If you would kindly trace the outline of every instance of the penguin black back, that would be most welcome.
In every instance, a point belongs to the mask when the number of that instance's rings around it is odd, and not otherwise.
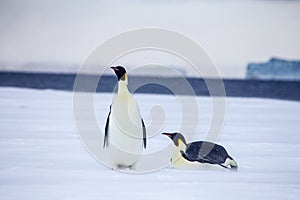
[[[185,153],[190,160],[199,161],[203,160],[203,159],[207,161],[214,161],[209,163],[213,164],[220,164],[225,162],[226,158],[230,157],[225,149],[225,148],[217,144],[209,142],[203,141],[198,141],[196,142],[188,143],[187,148]]]

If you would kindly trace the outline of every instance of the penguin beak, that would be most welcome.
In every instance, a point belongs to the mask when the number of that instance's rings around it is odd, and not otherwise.
[[[115,67],[109,67],[115,71],[118,71],[119,69]]]
[[[165,135],[169,137],[170,138],[173,136],[169,133],[162,133],[162,135]]]

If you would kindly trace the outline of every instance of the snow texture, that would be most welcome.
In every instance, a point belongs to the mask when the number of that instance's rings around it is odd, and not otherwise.
[[[153,173],[147,173],[138,175],[114,171],[104,166],[93,158],[82,145],[76,131],[73,115],[72,102],[72,93],[59,91],[6,88],[0,88],[0,196],[0,200],[13,199],[108,199],[170,199],[174,200],[195,199],[299,199],[300,191],[300,114],[300,102],[250,98],[226,98],[226,118],[223,131],[218,143],[224,146],[232,157],[236,159],[239,165],[239,172],[234,172],[223,170],[206,170],[200,171],[178,170],[168,167]],[[139,104],[147,126],[156,120],[150,113],[152,108],[159,105],[164,108],[166,121],[162,131],[173,131],[177,128],[180,117],[177,113],[178,109],[176,98],[168,95],[149,95],[139,94],[134,96]],[[204,138],[210,121],[211,101],[209,97],[196,97],[199,104],[200,116],[197,139]],[[104,128],[104,124],[112,95],[105,93],[97,93],[96,100],[101,102],[96,105],[96,114],[99,119],[99,126]],[[159,149],[161,145],[165,145],[170,143],[169,139],[159,134],[154,136],[149,144],[149,151]]]

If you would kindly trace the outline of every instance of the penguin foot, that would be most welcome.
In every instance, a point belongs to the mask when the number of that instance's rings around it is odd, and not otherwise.
[[[137,162],[136,162],[128,167],[130,168],[128,169],[132,170],[136,170],[137,164]]]
[[[115,168],[112,168],[112,170],[124,170],[128,169],[132,170],[136,170],[137,163],[135,163],[129,166],[127,165],[118,164],[118,166],[117,164]]]
[[[236,166],[230,166],[230,170],[233,171],[238,171],[238,167]]]
[[[124,165],[120,164],[118,164],[116,169],[122,170],[128,168],[129,166]]]

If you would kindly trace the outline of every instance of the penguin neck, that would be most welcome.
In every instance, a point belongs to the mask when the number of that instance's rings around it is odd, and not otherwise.
[[[183,151],[185,152],[187,147],[185,143],[181,140],[179,138],[178,143],[178,145],[175,145],[172,157],[172,161],[173,163],[177,161],[177,160],[181,158],[181,152],[179,151]]]
[[[178,145],[175,145],[175,149],[180,152],[181,151],[185,151],[187,147],[185,143],[180,139],[178,139]]]
[[[120,96],[121,94],[121,96],[130,94],[128,88],[128,81],[127,74],[125,74],[123,79],[123,76],[118,82],[118,91],[117,95]]]

